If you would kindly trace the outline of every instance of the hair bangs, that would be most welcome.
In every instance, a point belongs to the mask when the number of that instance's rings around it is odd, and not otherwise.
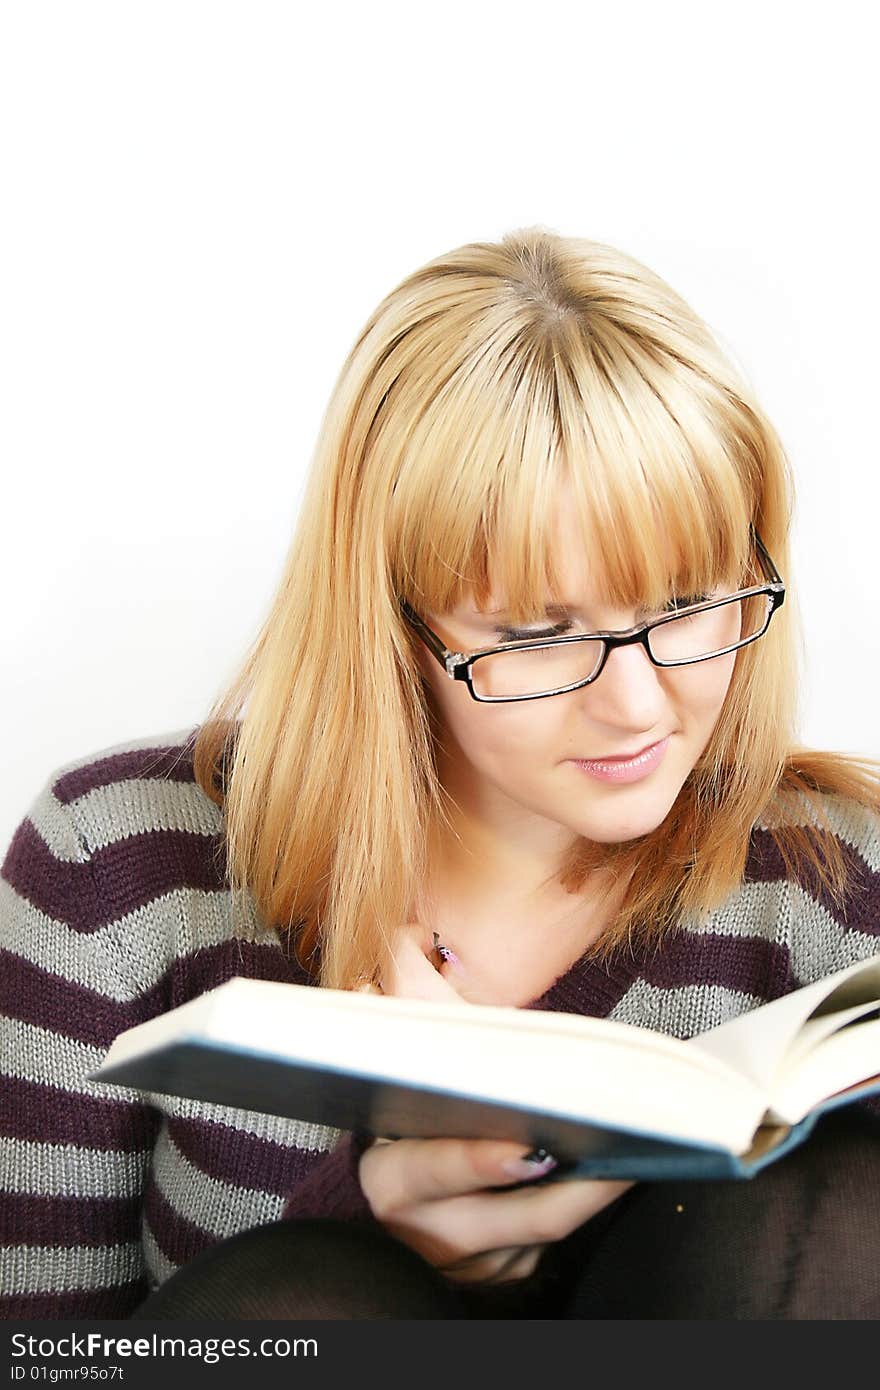
[[[513,589],[516,601],[530,611],[540,611],[545,601],[554,544],[549,514],[564,469],[550,381],[537,362],[537,355],[508,346],[506,353],[485,354],[443,385],[410,432],[399,460],[387,515],[386,554],[397,592],[421,612],[447,613],[473,595],[480,608],[488,605],[497,585]],[[536,515],[546,516],[546,525],[536,527]]]
[[[615,606],[654,611],[674,597],[738,587],[759,577],[760,569],[749,569],[749,463],[732,455],[725,441],[731,432],[709,414],[710,401],[695,406],[693,382],[683,385],[670,368],[642,353],[640,361],[614,341],[583,336],[558,319],[550,352],[547,337],[508,352],[505,366],[487,357],[446,383],[411,434],[395,480],[387,550],[399,593],[422,613],[444,614],[471,597],[481,611],[500,606],[517,623],[532,623],[544,614],[547,604],[571,602],[558,562],[560,517],[565,514],[584,538],[584,556],[599,601]]]
[[[720,409],[729,405],[709,392],[701,393],[698,380],[671,358],[663,359],[603,325],[593,329],[579,350],[558,361],[561,424],[580,524],[590,533],[598,560],[597,581],[607,602],[626,607],[656,608],[671,597],[738,585],[749,571],[750,525],[753,509],[750,460],[733,453],[726,442],[733,432]]]

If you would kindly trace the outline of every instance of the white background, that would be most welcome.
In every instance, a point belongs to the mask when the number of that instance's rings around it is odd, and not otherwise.
[[[277,583],[326,399],[350,345],[373,306],[403,276],[439,252],[531,223],[621,246],[664,276],[709,322],[757,390],[790,452],[799,486],[790,584],[803,614],[807,665],[802,741],[876,756],[878,490],[877,399],[878,249],[876,60],[869,5],[560,3],[322,4],[166,0],[54,3],[26,0],[0,9],[0,462],[3,466],[0,846],[55,766],[118,742],[196,724],[241,661]]]

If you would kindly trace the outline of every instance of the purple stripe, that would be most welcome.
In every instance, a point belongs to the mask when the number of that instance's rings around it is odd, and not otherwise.
[[[15,830],[0,871],[0,876],[8,882],[16,893],[49,917],[68,924],[78,930],[91,930],[98,923],[100,912],[91,864],[68,862],[57,859],[29,819],[25,818]]]
[[[128,836],[94,852],[92,858],[95,880],[100,892],[100,919],[88,925],[94,927],[129,914],[158,897],[179,889],[217,891],[225,889],[226,860],[223,834],[211,835],[179,830],[152,830]]]
[[[62,1247],[114,1245],[140,1239],[140,1198],[46,1196],[29,1193],[5,1193],[0,1190],[0,1230],[3,1234],[3,1244],[45,1245]]]
[[[168,1123],[168,1135],[181,1154],[204,1174],[241,1188],[269,1192],[281,1197],[287,1196],[323,1156],[324,1152],[302,1150],[216,1123],[192,1119],[171,1119]]]
[[[528,1004],[527,1008],[607,1017],[639,977],[658,987],[706,986],[707,981],[769,1001],[797,987],[786,948],[757,936],[734,937],[710,933],[676,932],[668,936],[658,952],[655,943],[643,940],[635,944],[631,953],[620,952],[603,965],[597,962],[575,963],[542,996]],[[841,931],[855,931],[869,935],[880,935],[880,878],[853,847],[838,839],[850,877],[844,911],[819,884],[815,871],[806,864],[799,866],[795,881],[825,910]],[[777,883],[789,877],[777,845],[769,831],[753,828],[743,877],[746,883]]]
[[[105,1049],[120,1032],[181,1004],[237,975],[289,982],[303,982],[306,978],[273,942],[255,943],[231,939],[174,961],[151,989],[132,1001],[118,1002],[82,985],[47,972],[21,957],[0,948],[0,1013],[91,1046]]]
[[[117,1034],[142,1019],[130,1003],[115,1001],[83,985],[50,973],[19,956],[0,948],[0,1013],[96,1047],[106,1047]]]
[[[81,1291],[0,1296],[0,1319],[30,1321],[65,1320],[100,1318],[127,1318],[146,1298],[150,1290],[146,1276],[107,1289],[86,1289]]]
[[[203,1250],[217,1243],[219,1238],[183,1217],[164,1196],[151,1176],[144,1197],[143,1214],[158,1248],[168,1261],[175,1266],[185,1265]]]
[[[52,1087],[13,1077],[3,1077],[3,1105],[0,1109],[0,1134],[19,1140],[71,1144],[102,1151],[143,1152],[152,1149],[160,1118],[158,1112],[150,1107],[113,1100],[99,1100],[87,1095],[68,1093]]]
[[[213,988],[236,976],[273,981],[305,984],[309,982],[306,972],[273,941],[257,942],[231,938],[220,943],[202,948],[173,962],[152,994],[160,990],[167,1003],[160,1005],[161,1009],[173,1007]]]
[[[543,996],[526,1007],[606,1018],[638,978],[658,988],[672,989],[693,986],[706,988],[707,982],[766,1000],[777,997],[794,987],[787,948],[764,939],[679,931],[669,935],[659,952],[654,942],[639,941],[628,956],[619,951],[611,962],[590,961],[572,966]]]
[[[749,883],[761,881],[776,882],[786,879],[787,875],[783,861],[775,841],[769,831],[754,827],[751,832],[744,872],[744,881]]]
[[[707,932],[703,933],[680,932],[670,937],[662,951],[651,954],[643,963],[641,973],[649,984],[660,988],[707,987],[707,982],[718,987],[755,996],[763,1000],[775,999],[794,988],[788,948],[761,937],[745,938]]]
[[[821,884],[815,869],[807,862],[796,864],[794,881],[821,906],[842,930],[853,930],[870,935],[880,935],[880,873],[874,872],[855,848],[845,841],[835,837],[844,859],[847,875],[846,903],[847,911],[837,904]],[[744,877],[746,882],[779,882],[789,877],[781,854],[769,831],[755,828],[752,833]],[[817,848],[821,854],[821,839],[817,839]]]
[[[198,948],[191,954],[174,959],[155,984],[129,1005],[133,1023],[162,1014],[226,982],[236,976],[294,983],[308,983],[308,977],[273,941],[253,942],[231,937],[215,945]]]
[[[159,746],[98,757],[81,767],[61,775],[52,786],[53,793],[60,802],[67,804],[95,789],[126,779],[162,779],[179,782],[190,782],[194,780],[193,757],[193,741],[199,726],[195,727],[181,744]]]
[[[641,959],[631,956],[623,957],[618,953],[614,959],[602,965],[595,961],[576,962],[554,982],[544,994],[524,1006],[530,1009],[579,1014],[595,1017],[606,1017],[627,991],[638,973]]]
[[[90,862],[79,864],[57,860],[27,817],[16,830],[0,872],[14,890],[40,911],[82,933],[88,933],[137,910],[158,897],[180,889],[219,891],[226,889],[225,837],[178,830],[153,830],[129,835],[93,853]]]

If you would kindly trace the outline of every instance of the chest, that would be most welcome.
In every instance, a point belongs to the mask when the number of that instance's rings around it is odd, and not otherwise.
[[[545,911],[522,916],[500,903],[495,909],[466,912],[442,897],[434,902],[429,921],[430,929],[437,932],[441,944],[451,949],[459,959],[458,967],[447,961],[442,967],[442,974],[469,1003],[523,1007],[542,995],[577,962],[606,926],[608,915],[582,902],[567,904],[565,913]]]

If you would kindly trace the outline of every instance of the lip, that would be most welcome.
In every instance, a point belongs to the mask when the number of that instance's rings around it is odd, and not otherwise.
[[[575,759],[571,760],[582,772],[598,780],[609,782],[626,783],[637,781],[649,776],[663,760],[671,735],[628,757],[617,756],[612,758],[585,760]]]
[[[573,761],[589,764],[601,764],[621,762],[630,762],[642,756],[653,748],[658,748],[660,744],[668,741],[669,735],[665,738],[648,745],[643,746],[630,752],[600,756],[588,759],[574,759]]]

